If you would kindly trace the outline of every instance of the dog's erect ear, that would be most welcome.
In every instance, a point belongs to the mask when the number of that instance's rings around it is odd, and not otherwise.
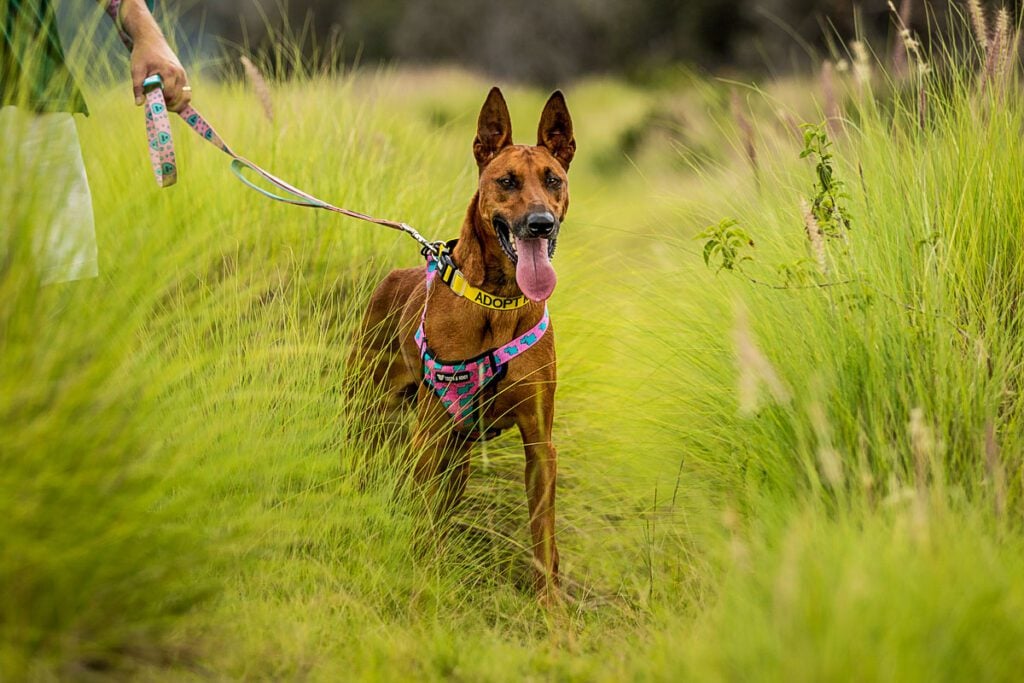
[[[495,86],[489,93],[479,115],[477,134],[473,144],[474,155],[481,171],[494,156],[502,149],[512,144],[511,120],[505,100],[500,90]]]
[[[538,146],[546,147],[567,171],[575,153],[576,145],[573,133],[572,121],[563,94],[559,91],[555,91],[548,100],[542,113],[538,130]]]

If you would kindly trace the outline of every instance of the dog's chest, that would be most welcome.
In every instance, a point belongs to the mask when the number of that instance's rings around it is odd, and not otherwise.
[[[424,324],[424,332],[433,351],[441,358],[453,360],[473,358],[509,342],[521,332],[518,317],[510,312],[474,312],[467,314],[464,310],[454,309],[447,311],[438,311],[430,310]]]

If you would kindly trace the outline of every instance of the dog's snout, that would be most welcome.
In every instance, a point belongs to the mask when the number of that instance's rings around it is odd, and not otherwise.
[[[536,212],[528,215],[526,221],[527,229],[531,237],[544,237],[548,236],[553,232],[555,225],[555,217],[549,212]]]

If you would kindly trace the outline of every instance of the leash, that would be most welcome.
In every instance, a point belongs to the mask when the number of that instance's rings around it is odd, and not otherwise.
[[[232,158],[231,169],[238,179],[250,188],[272,200],[296,206],[328,210],[349,217],[400,231],[410,236],[421,245],[421,255],[437,262],[438,276],[455,294],[491,310],[501,311],[518,309],[531,302],[525,295],[514,297],[499,297],[473,286],[456,266],[450,255],[455,242],[430,242],[409,224],[375,217],[328,203],[290,184],[234,152],[199,112],[189,105],[178,114],[196,134]],[[159,187],[173,186],[177,179],[177,170],[168,112],[162,90],[162,80],[158,74],[144,80],[147,137],[154,176]],[[286,194],[282,196],[258,186],[242,173],[247,168]]]
[[[244,184],[273,200],[293,205],[327,210],[406,233],[421,245],[423,254],[440,255],[442,243],[432,243],[406,223],[377,218],[363,213],[335,206],[293,186],[237,154],[228,146],[198,111],[190,105],[178,113],[183,120],[201,137],[231,157],[231,169]],[[162,78],[158,75],[151,75],[143,81],[148,149],[155,179],[159,187],[169,187],[177,182],[177,168],[168,112],[162,89]],[[113,20],[119,36],[130,52],[133,47],[133,39],[124,31],[119,14],[122,0],[110,0],[105,11]],[[241,173],[243,169],[251,170],[289,196],[281,196],[260,188]]]
[[[242,183],[270,199],[295,206],[327,210],[349,217],[403,232],[421,245],[421,253],[429,262],[432,257],[437,263],[439,278],[458,296],[468,299],[485,308],[498,311],[519,309],[529,303],[528,297],[498,297],[472,286],[451,259],[451,243],[429,241],[414,228],[406,223],[379,218],[331,204],[290,184],[234,152],[195,108],[189,105],[178,113],[188,126],[200,137],[231,157],[231,170]],[[176,183],[178,173],[169,116],[162,88],[163,82],[158,74],[147,77],[142,84],[145,97],[145,115],[148,147],[154,177],[159,187],[164,188]],[[131,51],[133,42],[120,23],[119,10],[123,0],[109,0],[106,10],[113,20],[123,43]],[[285,194],[281,195],[259,187],[242,173],[246,169],[256,174]]]
[[[420,244],[424,252],[437,256],[441,250],[439,243],[431,242],[406,223],[377,218],[363,213],[339,207],[316,197],[290,184],[234,152],[200,113],[189,104],[179,112],[180,116],[196,134],[232,158],[231,171],[248,187],[273,200],[297,206],[327,210],[360,220],[383,226],[406,233]],[[147,78],[143,83],[146,100],[146,127],[152,167],[157,184],[162,187],[173,185],[177,179],[177,169],[168,113],[162,89],[162,80],[158,74]],[[287,195],[283,196],[261,188],[242,174],[247,168]]]

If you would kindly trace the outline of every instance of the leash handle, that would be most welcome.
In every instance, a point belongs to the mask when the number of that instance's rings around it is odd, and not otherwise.
[[[169,119],[162,87],[162,79],[157,73],[146,78],[142,84],[145,97],[145,115],[148,146],[152,168],[156,182],[159,187],[169,187],[177,182],[177,167]],[[118,35],[129,52],[133,50],[133,40],[124,29],[120,17],[121,0],[109,0],[105,9],[115,25]]]
[[[156,182],[159,187],[169,187],[177,182],[177,168],[174,147],[166,104],[162,89],[162,78],[158,75],[153,75],[142,81],[145,95],[145,114],[147,138],[151,163]]]

